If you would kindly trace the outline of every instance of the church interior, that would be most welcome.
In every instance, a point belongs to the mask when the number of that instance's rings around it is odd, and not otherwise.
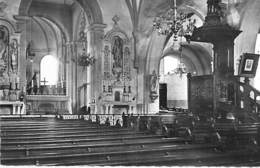
[[[260,166],[260,70],[258,66],[260,50],[260,0],[105,0],[0,0],[0,129],[1,139],[0,165],[70,166],[79,165],[113,166]]]

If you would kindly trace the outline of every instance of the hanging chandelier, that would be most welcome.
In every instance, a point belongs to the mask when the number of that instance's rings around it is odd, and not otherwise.
[[[95,63],[95,59],[94,56],[91,56],[90,53],[86,53],[85,49],[84,47],[82,54],[79,55],[78,61],[78,65],[81,66],[87,67],[94,64]]]
[[[158,17],[155,17],[154,21],[153,22],[153,27],[158,30],[158,33],[162,35],[173,36],[174,41],[178,41],[178,37],[185,37],[188,43],[190,42],[190,39],[192,34],[195,27],[196,20],[194,18],[192,21],[191,17],[193,14],[194,13],[189,13],[187,14],[180,12],[178,15],[177,10],[176,0],[170,0],[171,4],[170,3],[171,9],[169,10],[164,14]]]
[[[171,4],[170,3],[171,9],[169,10],[164,14],[154,19],[153,24],[154,29],[156,29],[160,35],[165,35],[169,37],[173,37],[173,41],[172,48],[175,50],[179,50],[180,52],[179,62],[176,69],[175,68],[174,73],[180,76],[181,78],[184,73],[187,73],[186,68],[183,62],[182,61],[182,38],[185,37],[187,42],[190,43],[190,41],[193,31],[195,27],[196,20],[194,18],[192,21],[191,17],[194,13],[183,14],[185,13],[177,13],[177,9],[176,0],[170,0]],[[180,41],[177,40],[180,38]],[[175,47],[177,46],[178,48]]]
[[[90,53],[86,53],[88,52],[88,47],[87,32],[85,31],[86,27],[86,21],[85,14],[82,14],[82,19],[80,24],[79,41],[79,47],[82,47],[82,52],[83,53],[79,54],[77,62],[79,66],[83,66],[84,68],[92,65],[95,63],[95,58],[93,55],[92,57]]]
[[[177,76],[178,74],[181,79],[182,77],[182,75],[188,72],[187,71],[185,64],[182,62],[182,45],[180,45],[180,51],[179,62],[177,66],[174,70],[174,72]]]

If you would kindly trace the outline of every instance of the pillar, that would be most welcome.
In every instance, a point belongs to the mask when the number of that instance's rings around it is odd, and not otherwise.
[[[91,66],[91,86],[90,84],[91,90],[91,95],[92,99],[95,99],[95,107],[96,113],[100,113],[101,111],[101,106],[102,84],[102,57],[103,41],[102,41],[104,34],[104,28],[107,26],[104,24],[96,23],[92,23],[89,28],[90,34],[90,44],[89,42],[90,48],[90,54],[94,56],[96,61],[95,60],[95,64]]]

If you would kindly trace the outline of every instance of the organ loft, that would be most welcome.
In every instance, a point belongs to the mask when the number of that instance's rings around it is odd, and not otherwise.
[[[258,17],[260,13],[260,1],[256,0],[157,0],[0,0],[0,125],[1,145],[0,164],[15,166],[25,165],[32,166],[158,166],[260,166],[260,70],[258,66],[260,50],[260,24]]]

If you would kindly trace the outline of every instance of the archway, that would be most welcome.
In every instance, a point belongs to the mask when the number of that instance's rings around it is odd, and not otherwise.
[[[182,43],[181,52],[179,49],[177,50],[172,47],[171,46],[164,50],[164,54],[161,58],[159,68],[159,73],[160,79],[159,81],[161,88],[167,90],[167,96],[164,95],[160,95],[160,106],[164,107],[164,109],[178,108],[187,109],[188,107],[187,101],[188,103],[187,72],[194,76],[206,75],[212,73],[212,66],[211,68],[212,56],[210,55],[210,51],[213,45],[205,43],[193,43],[193,42],[189,44],[187,43]],[[184,73],[180,74],[177,70],[180,65],[185,69]],[[160,90],[162,94],[165,94],[166,91]],[[164,104],[161,99],[165,99],[163,100],[168,102]]]
[[[188,108],[187,85],[187,74],[186,72],[182,73],[179,73],[176,71],[180,63],[179,58],[174,55],[168,55],[161,59],[160,64],[160,70],[159,77],[160,75],[159,84],[160,85],[159,92],[159,96],[160,101],[159,102],[160,110],[169,109],[174,109],[179,108],[186,109]],[[192,64],[192,66],[182,63],[184,69],[188,69],[185,67],[189,67],[189,70],[196,74],[196,70]]]
[[[67,59],[67,54],[65,49],[65,45],[66,37],[64,33],[60,28],[60,27],[50,20],[44,17],[40,17],[34,16],[36,17],[31,17],[27,20],[25,33],[27,46],[26,47],[26,58],[27,63],[26,68],[27,90],[27,94],[36,94],[30,91],[31,89],[32,83],[34,83],[34,89],[37,94],[41,94],[43,92],[39,92],[42,82],[40,81],[44,81],[45,85],[53,85],[63,88],[61,94],[65,94],[66,90],[65,91],[67,80],[67,67],[65,63]],[[48,71],[44,76],[45,70],[49,70],[53,68],[54,66],[56,69],[49,73],[55,75],[55,79],[48,79],[47,81]],[[46,64],[46,69],[43,63],[49,58],[53,60]],[[55,65],[51,64],[55,63]]]

